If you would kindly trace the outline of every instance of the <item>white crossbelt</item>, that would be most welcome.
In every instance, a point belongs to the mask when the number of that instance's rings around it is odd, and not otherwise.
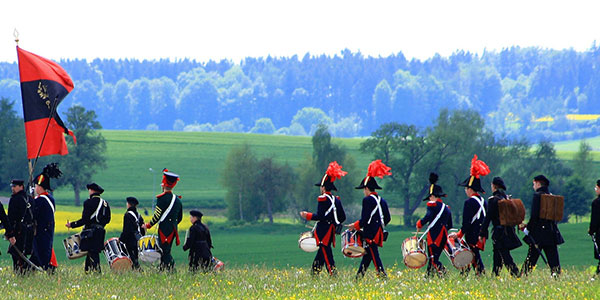
[[[335,204],[335,197],[331,195],[325,194],[322,195],[326,196],[331,202],[331,207],[325,212],[325,216],[327,216],[332,210],[334,214],[334,218],[336,225],[340,224],[340,222],[338,220],[337,214],[337,210]]]
[[[172,199],[169,206],[168,207],[163,213],[159,221],[159,223],[163,222],[166,218],[166,217],[170,212],[175,202],[176,196],[177,195],[173,194]]]
[[[97,218],[102,205],[103,205],[103,204],[105,200],[101,198],[100,198],[98,206],[94,214],[91,215],[90,220],[93,220],[91,219],[96,218],[96,221],[99,222],[99,220]]]
[[[51,201],[50,200],[46,195],[40,195],[40,197],[42,197],[47,201],[51,208],[53,212],[54,215],[55,212],[55,208]]]
[[[376,201],[376,205],[375,209],[371,212],[370,217],[367,223],[368,224],[370,224],[373,217],[378,210],[379,214],[382,228],[383,227],[385,227],[383,214],[381,204],[380,206],[381,197],[371,194],[370,196]]]
[[[484,218],[486,216],[486,212],[484,206],[484,201],[482,197],[472,196],[471,198],[476,200],[480,207],[478,211],[473,217],[471,221],[471,225],[472,224],[477,220],[480,218],[480,217],[482,213]]]

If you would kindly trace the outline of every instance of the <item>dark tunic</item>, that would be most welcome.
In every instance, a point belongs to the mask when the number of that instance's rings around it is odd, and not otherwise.
[[[182,203],[178,196],[169,191],[167,191],[157,196],[157,201],[154,214],[150,222],[150,226],[153,226],[159,222],[159,227],[158,229],[160,241],[163,243],[171,244],[171,243],[175,237],[178,246],[179,244],[179,237],[177,232],[177,228],[183,217],[182,212]],[[173,198],[175,195],[175,202],[168,214],[162,222],[159,221],[168,208]]]
[[[4,227],[5,231],[5,235],[8,239],[9,238],[14,236],[13,227],[9,221],[3,206],[0,202],[0,225],[1,223]]]
[[[557,245],[564,243],[564,240],[559,230],[556,222],[551,220],[540,219],[539,215],[540,213],[540,203],[542,194],[549,194],[548,187],[543,186],[536,190],[533,196],[530,220],[527,225],[527,228],[538,246]]]
[[[97,211],[99,205],[102,200],[99,194],[93,194],[84,202],[83,207],[82,218],[71,223],[71,227],[74,228],[84,226],[83,230],[92,230],[91,238],[87,241],[82,241],[81,249],[84,250],[96,252],[100,252],[104,247],[105,233],[104,226],[110,222],[110,209],[106,203],[106,209],[108,209],[108,220],[101,220],[98,215],[94,217],[91,216]]]
[[[27,255],[31,253],[31,244],[33,236],[33,211],[32,207],[33,199],[23,190],[15,194],[11,195],[10,201],[8,207],[8,220],[14,232],[14,235],[17,241],[15,245],[25,254]]]
[[[333,208],[328,214],[327,212],[331,206],[331,201],[329,197],[333,197],[335,204],[335,208],[337,213],[337,217],[340,224],[346,220],[346,215],[339,197],[337,196],[333,196],[328,192],[319,196],[317,200],[318,202],[317,213],[309,213],[307,216],[307,220],[313,220],[317,221],[315,232],[315,237],[317,244],[321,243],[326,246],[332,242],[335,247],[335,221],[334,212]]]
[[[55,224],[54,212],[55,204],[55,199],[50,195],[44,192],[44,194],[35,198],[33,208],[34,206],[33,214],[36,224],[35,231],[36,233],[33,242],[33,247],[32,262],[45,269],[51,268],[50,261],[51,258]],[[50,203],[46,200],[43,196],[47,197]]]
[[[476,194],[466,200],[465,201],[463,209],[463,217],[461,231],[463,235],[466,242],[471,246],[476,245],[478,241],[480,231],[483,223],[485,219],[485,214],[483,213],[487,211],[487,205],[486,201],[482,197]],[[480,197],[483,202],[484,211],[481,212],[478,218],[473,221],[473,219],[479,211],[481,206],[478,201],[473,197]]]
[[[520,247],[522,244],[517,235],[514,226],[502,226],[500,222],[498,205],[498,201],[502,199],[507,199],[507,196],[505,192],[501,190],[497,190],[492,197],[488,198],[488,209],[486,217],[482,225],[479,236],[488,238],[488,229],[490,222],[492,225],[492,240],[494,249],[504,249],[511,250]]]
[[[427,233],[427,241],[428,245],[435,245],[439,247],[443,247],[443,244],[446,240],[448,229],[452,228],[452,217],[450,209],[446,204],[446,206],[440,217],[433,226]],[[417,222],[417,227],[421,228],[432,222],[437,216],[440,212],[441,208],[443,207],[443,203],[441,199],[437,201],[428,201],[426,215],[421,219]]]
[[[383,225],[378,211],[371,217],[371,212],[377,207],[377,203],[373,196],[378,196],[376,192],[374,192],[370,195],[363,198],[362,204],[361,219],[355,222],[354,225],[355,229],[363,229],[362,237],[369,243],[373,242],[374,243],[381,247],[383,246],[383,228],[391,221],[391,217],[389,211],[387,203],[382,197],[380,203],[383,215]]]
[[[124,215],[123,220],[123,229],[121,234],[119,240],[125,244],[128,249],[134,246],[137,248],[137,242],[136,233],[143,237],[145,234],[145,229],[141,228],[144,223],[143,217],[138,213],[136,207],[130,207]],[[137,217],[134,217],[130,212],[132,212]]]
[[[592,201],[591,208],[591,216],[589,229],[588,233],[595,236],[596,244],[600,243],[600,196],[598,197]],[[598,254],[598,250],[595,246],[594,252],[595,256],[596,259],[600,259],[599,252]]]
[[[190,263],[190,267],[197,267],[199,259],[202,259],[204,262],[212,260],[212,254],[210,249],[213,248],[211,237],[208,228],[198,220],[189,228],[189,233],[184,245],[183,246],[184,251],[190,250],[189,257]]]

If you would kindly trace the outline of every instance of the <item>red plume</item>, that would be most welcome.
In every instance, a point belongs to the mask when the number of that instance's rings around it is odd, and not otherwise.
[[[381,159],[374,161],[370,163],[368,167],[367,176],[373,177],[377,177],[382,178],[387,175],[391,175],[393,174],[389,171],[392,169],[381,162]]]
[[[471,167],[470,172],[471,176],[475,176],[476,178],[480,178],[480,176],[485,176],[489,174],[490,170],[488,166],[482,161],[477,159],[479,158],[475,154],[471,162]]]
[[[342,166],[337,163],[337,161],[335,161],[330,163],[326,171],[326,176],[327,174],[330,178],[332,183],[333,182],[337,179],[339,179],[347,174],[347,172],[342,170]]]

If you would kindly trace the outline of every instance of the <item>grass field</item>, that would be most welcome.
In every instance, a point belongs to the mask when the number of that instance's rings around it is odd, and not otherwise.
[[[159,193],[162,176],[161,170],[166,167],[181,175],[181,180],[177,187],[177,192],[182,195],[185,202],[200,207],[224,207],[223,200],[225,193],[220,184],[221,170],[227,155],[232,147],[246,143],[250,145],[259,158],[272,156],[280,163],[288,162],[294,168],[299,166],[304,158],[312,153],[311,137],[300,137],[231,133],[187,132],[145,131],[101,131],[107,142],[107,169],[99,170],[94,179],[107,191],[102,195],[114,205],[124,206],[126,196],[134,196],[141,200],[141,206],[149,206],[155,194]],[[359,167],[365,168],[371,157],[358,151],[361,139],[334,139],[335,143],[342,143],[354,157]],[[65,186],[55,190],[55,197],[59,204],[72,204],[73,191]]]

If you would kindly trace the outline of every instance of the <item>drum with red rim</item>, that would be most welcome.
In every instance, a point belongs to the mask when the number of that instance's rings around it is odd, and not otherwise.
[[[419,239],[415,236],[413,236],[405,239],[402,245],[403,258],[404,264],[408,267],[413,269],[417,269],[423,267],[426,263],[428,258],[425,251],[426,243],[425,239]]]
[[[366,251],[364,247],[364,242],[360,237],[355,230],[347,230],[342,233],[341,237],[342,245],[341,250],[344,256],[352,258],[356,258],[361,257],[365,255]]]
[[[105,242],[104,247],[104,253],[110,267],[114,271],[124,271],[131,270],[132,266],[132,262],[125,250],[125,247],[123,243],[119,241],[119,239],[115,237],[110,239]]]
[[[449,237],[446,245],[444,249],[444,252],[448,257],[451,261],[454,267],[458,269],[464,269],[470,265],[474,259],[474,255],[467,244],[464,240],[459,238]]]

